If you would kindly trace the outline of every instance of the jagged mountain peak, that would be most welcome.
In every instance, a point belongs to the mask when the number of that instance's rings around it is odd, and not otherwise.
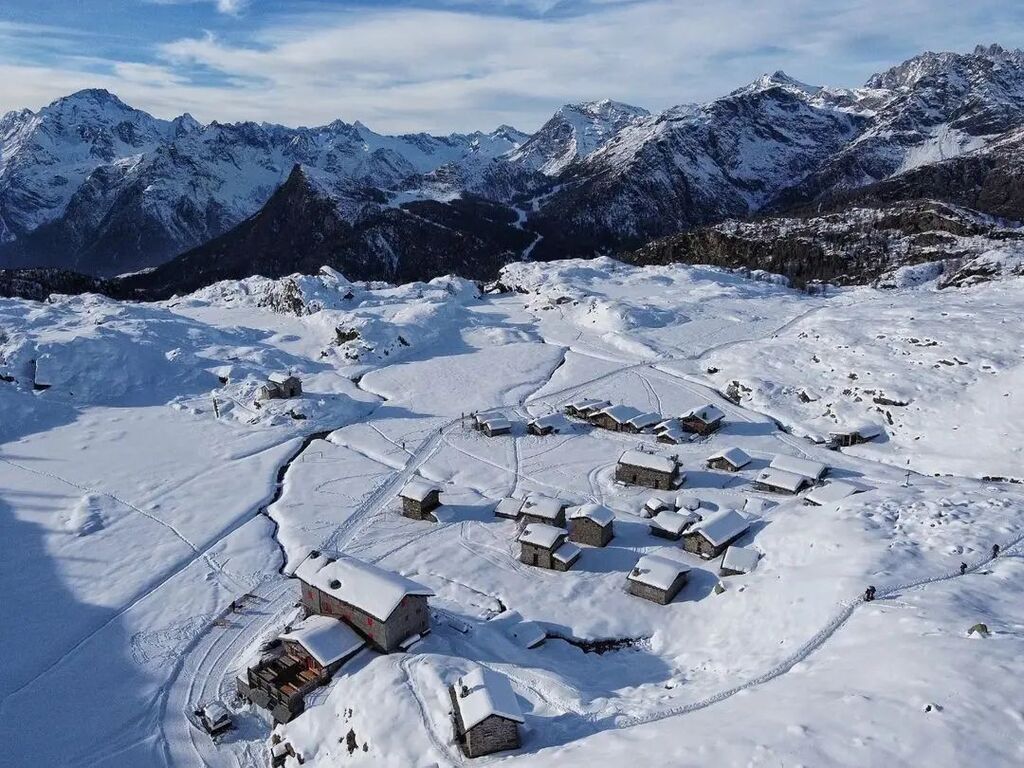
[[[955,77],[968,79],[991,76],[993,69],[1010,70],[1024,78],[1024,52],[1019,49],[1006,49],[996,44],[988,45],[978,45],[971,53],[943,52],[926,51],[882,72],[872,75],[866,83],[866,87],[895,90],[913,88],[924,80],[939,77]]]
[[[822,87],[810,85],[792,77],[780,69],[770,74],[765,73],[748,85],[734,91],[730,95],[734,96],[764,91],[780,87],[790,91],[794,91],[810,96],[816,95],[822,91]]]

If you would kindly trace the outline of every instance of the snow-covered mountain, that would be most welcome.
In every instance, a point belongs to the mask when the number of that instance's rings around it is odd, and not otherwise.
[[[1024,123],[1024,52],[980,46],[971,53],[925,53],[870,78],[862,88],[847,89],[808,85],[782,72],[771,73],[710,103],[673,107],[657,114],[609,100],[564,106],[532,136],[504,125],[489,133],[383,136],[356,122],[303,129],[252,123],[201,125],[187,115],[170,122],[153,119],[100,90],[77,93],[37,112],[13,112],[0,119],[0,266],[53,266],[96,275],[112,275],[154,266],[215,239],[251,236],[231,229],[260,211],[297,165],[302,167],[309,209],[326,204],[341,226],[324,226],[345,241],[318,244],[317,253],[345,253],[370,277],[429,277],[452,265],[451,248],[472,274],[486,274],[507,257],[546,259],[622,252],[683,230],[764,214],[834,212],[884,193],[885,200],[936,199],[1013,221],[1024,220],[1024,184],[1015,171]],[[271,239],[261,239],[264,263],[289,263],[287,250],[304,237],[284,221]],[[432,228],[447,227],[444,237],[423,237],[424,210]],[[256,269],[241,259],[231,277],[242,277]],[[510,226],[523,236],[508,237]]]

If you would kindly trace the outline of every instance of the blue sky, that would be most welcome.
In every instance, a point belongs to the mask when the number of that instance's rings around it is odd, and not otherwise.
[[[64,94],[83,87],[106,87],[133,105],[167,118],[188,110],[202,121],[256,119],[295,125],[357,119],[382,131],[489,129],[504,122],[534,130],[562,103],[611,97],[652,109],[713,98],[777,68],[810,83],[855,86],[872,74],[922,50],[969,50],[977,43],[998,42],[1008,47],[1024,46],[1024,4],[1016,0],[530,0],[384,0],[380,2],[338,0],[5,0],[0,5],[0,111],[27,106],[35,109]]]

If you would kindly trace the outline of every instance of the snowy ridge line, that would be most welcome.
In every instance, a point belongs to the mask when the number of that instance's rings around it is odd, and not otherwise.
[[[615,724],[615,728],[629,728],[704,709],[746,690],[762,685],[786,674],[796,665],[806,659],[825,644],[851,618],[858,608],[869,603],[861,597],[854,601],[840,604],[841,608],[838,614],[793,654],[766,672],[752,679],[698,701],[672,708],[647,714],[620,718]],[[933,584],[957,579],[974,573],[999,557],[1007,555],[1024,543],[1024,532],[1008,543],[1000,555],[991,555],[971,566],[962,575],[959,570],[914,582],[886,587],[876,594],[876,600],[892,599],[905,591],[923,588]]]

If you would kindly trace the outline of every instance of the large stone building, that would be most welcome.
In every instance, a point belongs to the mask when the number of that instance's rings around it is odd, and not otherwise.
[[[466,756],[472,758],[518,748],[520,744],[519,725],[525,721],[516,696],[506,677],[489,669],[478,667],[456,680],[449,688],[456,739]]]
[[[521,547],[520,561],[528,565],[559,571],[568,571],[579,558],[581,551],[576,545],[567,541],[568,532],[566,530],[542,523],[531,523],[526,525],[518,538]]]
[[[706,559],[714,559],[749,529],[749,521],[736,510],[725,508],[704,518],[689,529],[683,536],[683,549]]]
[[[591,503],[572,508],[568,511],[569,533],[569,540],[576,543],[599,547],[606,546],[612,539],[614,535],[614,513],[602,505]]]
[[[298,397],[302,395],[302,387],[300,379],[293,375],[285,373],[273,373],[268,376],[267,382],[258,390],[257,400],[286,399]]]
[[[673,458],[641,452],[636,450],[627,450],[621,456],[615,469],[615,479],[620,482],[648,487],[659,490],[669,490],[678,486],[681,479],[677,460]]]
[[[664,605],[670,603],[686,584],[690,569],[686,564],[667,556],[649,554],[641,557],[627,576],[628,591],[634,595]]]
[[[434,594],[430,589],[402,576],[350,557],[342,557],[336,560],[314,551],[300,564],[295,573],[302,586],[301,602],[309,613],[342,619],[378,649],[385,652],[397,650],[431,629],[427,598]]]

